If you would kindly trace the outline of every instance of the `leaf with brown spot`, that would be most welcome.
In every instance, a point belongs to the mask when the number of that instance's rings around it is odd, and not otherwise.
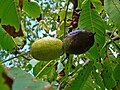
[[[1,25],[0,26],[0,45],[2,48],[3,49],[8,51],[13,52],[16,50],[16,43],[15,43],[13,38],[3,29]]]
[[[104,0],[100,0],[103,6],[104,6]]]
[[[29,89],[31,87],[29,86],[24,86],[24,89]]]
[[[19,68],[11,68],[13,69],[9,70],[8,74],[9,72],[9,76],[13,77],[12,78],[16,77],[14,80],[13,88],[11,89],[16,90],[50,90],[51,86],[48,82],[42,81],[38,80],[40,81],[38,81],[31,75],[27,73]]]
[[[16,30],[13,26],[7,25],[2,25],[2,26],[7,33],[8,33],[15,38],[15,37],[24,36],[22,29],[22,27],[20,23],[20,27],[18,32],[14,31]]]
[[[91,6],[90,4],[91,9],[95,9],[94,4],[93,6],[92,2],[90,2]]]
[[[45,90],[50,90],[51,87],[53,87],[49,84],[47,84],[44,86]]]
[[[8,25],[15,26],[13,27],[17,30],[15,31],[18,31],[20,27],[20,13],[17,7],[17,3],[19,3],[17,1],[19,0],[0,0],[0,15],[1,23],[0,24],[3,25]]]
[[[6,72],[6,70],[0,63],[0,90],[12,90],[13,79],[8,76]]]
[[[3,77],[5,81],[4,80],[4,84],[7,84],[9,86],[10,90],[12,90],[13,79],[8,76],[4,71],[2,74],[2,78]]]

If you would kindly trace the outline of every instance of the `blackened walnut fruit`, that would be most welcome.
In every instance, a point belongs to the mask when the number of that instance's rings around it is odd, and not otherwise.
[[[40,61],[48,61],[59,58],[63,53],[63,42],[59,39],[50,37],[46,37],[35,41],[31,46],[30,52],[33,58],[34,58]]]
[[[81,54],[86,52],[87,51],[93,46],[94,42],[94,35],[96,34],[89,31],[85,30],[75,30],[67,34],[63,41],[64,45],[64,49],[66,53],[71,54]]]

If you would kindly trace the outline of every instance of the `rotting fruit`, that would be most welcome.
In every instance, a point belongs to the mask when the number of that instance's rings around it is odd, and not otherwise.
[[[59,39],[51,37],[44,37],[46,38],[39,39],[34,42],[31,46],[30,52],[33,58],[34,58],[41,61],[47,61],[59,58],[63,53],[63,42]]]
[[[64,49],[66,53],[71,54],[81,54],[86,52],[87,51],[93,46],[94,42],[94,35],[96,34],[89,31],[85,30],[75,30],[67,34],[63,41],[64,45]]]

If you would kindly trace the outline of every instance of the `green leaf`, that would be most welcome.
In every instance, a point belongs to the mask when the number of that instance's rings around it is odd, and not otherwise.
[[[103,80],[99,72],[96,72],[96,68],[93,72],[94,77],[95,79],[95,83],[100,86],[101,89],[104,90],[105,89],[104,86]]]
[[[64,20],[66,11],[65,10],[61,10],[63,11],[60,11],[58,15],[60,16],[60,21]]]
[[[29,90],[27,89],[32,90],[45,90],[45,86],[47,85],[51,85],[47,82],[43,81],[38,81],[33,78],[33,76],[23,71],[19,68],[11,68],[13,69],[9,70],[8,74],[10,75],[8,76],[12,76],[10,77],[15,78],[13,86],[13,90]]]
[[[120,90],[120,63],[119,63],[114,70],[114,73],[113,74],[116,81],[118,81],[118,87]]]
[[[106,11],[108,14],[111,20],[113,20],[113,21],[118,28],[120,28],[120,1],[118,0],[105,0],[104,2],[104,6],[106,10]]]
[[[50,65],[45,68],[44,69],[40,74],[38,77],[41,78],[46,78],[50,80],[54,79],[55,78],[56,78],[57,75],[55,75],[56,74],[55,69],[53,65],[52,66]],[[40,61],[41,62],[37,63],[33,69],[33,73],[35,77],[43,68],[48,62]],[[54,75],[54,77],[52,76]]]
[[[34,18],[38,18],[40,15],[40,6],[35,2],[24,2],[23,6],[23,10],[30,16]]]
[[[4,25],[10,25],[15,27],[18,32],[20,26],[20,22],[17,10],[15,1],[13,0],[0,0],[0,14],[1,24]]]
[[[30,71],[32,69],[32,65],[30,64],[28,64],[25,69],[25,71]]]
[[[86,51],[86,55],[92,60],[97,59],[99,56],[96,45],[95,46],[95,42],[94,44],[90,49],[87,53]]]
[[[35,77],[39,72],[47,63],[48,62],[41,61],[37,63],[33,69],[33,73]],[[42,73],[38,76],[41,77],[44,75],[44,72],[40,72]],[[50,69],[46,67],[47,71],[48,70]],[[47,72],[46,73],[47,75]]]
[[[63,21],[65,18],[66,11],[65,10],[61,10],[58,14],[60,17],[60,21]],[[72,17],[72,12],[67,12],[67,18],[66,16],[67,19],[66,20]]]
[[[58,62],[57,71],[59,74],[64,68],[64,67],[62,63],[60,62]]]
[[[114,76],[117,81],[120,81],[120,64],[118,64],[114,70]]]
[[[97,12],[96,10],[91,10],[90,5],[90,0],[87,0],[84,5],[82,9],[81,15],[79,21],[79,27],[83,29],[89,30],[93,32],[96,32],[95,38],[95,42],[93,47],[89,50],[89,55],[90,53],[89,58],[90,56],[95,59],[98,57],[98,51],[100,51],[100,50],[103,46],[105,42],[105,38],[104,35],[105,29],[104,24],[100,16]]]
[[[82,2],[85,0],[79,0],[78,4],[78,8],[80,8],[81,10]]]
[[[102,5],[101,1],[99,0],[92,0],[92,2],[98,12],[101,13],[104,8]]]
[[[78,72],[78,77],[77,75],[76,80],[72,81],[71,86],[66,88],[65,90],[82,90],[87,80],[90,75],[93,68],[93,62],[89,62],[88,64],[83,67],[83,69]]]
[[[106,61],[104,61],[103,76],[103,81],[106,88],[111,89],[114,87],[115,87],[116,83],[115,84],[115,79],[113,77],[113,71],[109,60],[107,58]]]
[[[92,78],[90,77],[89,76],[82,90],[94,90],[96,87],[96,90],[101,90],[101,88],[99,88],[99,86],[95,83],[94,83]],[[80,88],[80,90],[81,90],[81,89]]]
[[[3,29],[1,25],[0,26],[0,44],[2,47],[2,48],[11,52],[13,52],[15,47],[16,47],[16,45],[12,37]]]

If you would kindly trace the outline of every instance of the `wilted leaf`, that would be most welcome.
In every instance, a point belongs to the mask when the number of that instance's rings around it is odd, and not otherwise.
[[[22,28],[21,24],[18,32],[16,32],[16,30],[13,26],[7,25],[2,25],[2,26],[5,30],[5,31],[15,38],[15,37],[24,36],[22,29]]]

